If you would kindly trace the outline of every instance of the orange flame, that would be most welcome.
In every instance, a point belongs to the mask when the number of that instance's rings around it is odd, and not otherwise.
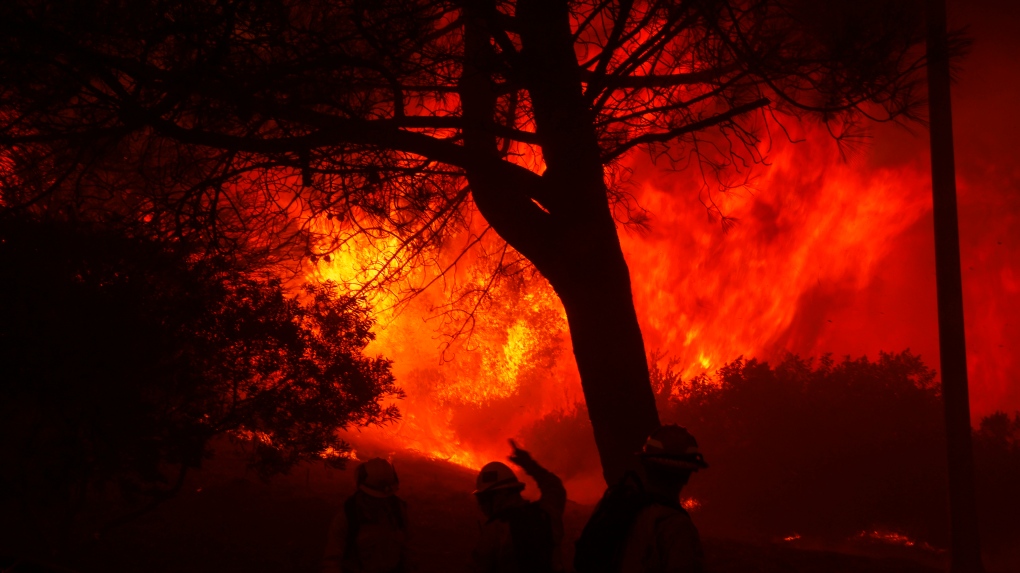
[[[860,291],[871,283],[897,236],[927,212],[927,184],[920,165],[866,172],[858,166],[840,161],[835,144],[816,133],[808,145],[785,144],[772,153],[771,165],[752,186],[721,193],[712,199],[724,213],[737,221],[728,227],[706,219],[710,213],[697,201],[700,182],[686,174],[668,176],[645,165],[638,165],[638,201],[652,213],[652,229],[648,234],[625,233],[621,236],[635,283],[635,301],[649,348],[659,348],[680,358],[684,376],[714,370],[741,355],[767,357],[783,350],[812,351],[791,339],[791,327],[814,293],[836,288]]]

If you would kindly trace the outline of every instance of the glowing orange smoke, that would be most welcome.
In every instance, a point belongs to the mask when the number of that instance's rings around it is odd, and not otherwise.
[[[685,376],[714,370],[739,356],[769,357],[789,347],[790,328],[812,294],[819,289],[837,287],[860,291],[871,282],[898,235],[925,213],[927,186],[920,167],[864,172],[851,163],[841,162],[835,144],[818,132],[804,145],[786,143],[771,154],[772,167],[764,169],[754,188],[746,187],[712,195],[724,214],[737,220],[732,226],[709,220],[709,213],[699,201],[700,180],[686,174],[668,176],[642,165],[636,196],[652,215],[651,231],[646,234],[624,233],[622,237],[634,279],[635,299],[649,348],[659,348],[681,359]]]

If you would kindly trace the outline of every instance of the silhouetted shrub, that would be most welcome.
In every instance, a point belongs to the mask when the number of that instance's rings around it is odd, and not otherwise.
[[[676,370],[677,364],[652,355],[652,380],[662,421],[684,424],[695,434],[710,467],[692,479],[686,493],[702,503],[695,511],[696,523],[710,534],[776,539],[796,534],[842,541],[866,531],[902,532],[916,541],[944,547],[947,542],[946,454],[942,403],[934,372],[907,350],[898,354],[881,354],[877,360],[847,358],[839,363],[827,356],[815,361],[790,355],[774,366],[757,360],[738,359],[714,373],[683,380]],[[1020,539],[1020,494],[1020,411],[1012,417],[1000,412],[984,418],[974,436],[979,505],[984,542],[988,548],[1006,547]],[[556,412],[524,433],[525,443],[537,454],[550,459],[550,467],[574,474],[582,471],[599,472],[586,411],[581,405],[574,412]]]
[[[803,532],[841,540],[864,531],[883,530],[904,533],[915,539],[943,546],[948,542],[945,435],[941,398],[934,372],[915,355],[907,351],[896,354],[881,353],[877,360],[847,358],[837,363],[828,355],[815,362],[790,355],[774,366],[753,359],[732,361],[713,375],[682,381],[669,366],[652,369],[662,419],[688,425],[698,438],[711,468],[692,482],[690,493],[703,502],[700,520],[710,527],[748,534],[781,537]],[[1020,482],[1020,453],[1017,449],[1018,421],[999,414],[984,419],[974,437],[983,521],[990,546],[1018,536],[1020,526],[1005,517],[1020,508],[1015,484]]]
[[[672,372],[653,369],[662,419],[685,424],[695,433],[711,467],[700,479],[693,480],[690,493],[702,501],[705,521],[725,517],[725,527],[761,535],[786,536],[800,531],[843,538],[871,528],[903,529],[926,539],[941,539],[944,516],[944,444],[940,398],[934,384],[935,373],[908,351],[897,355],[883,354],[874,362],[864,358],[837,363],[827,356],[816,362],[791,355],[774,367],[762,361],[739,359],[725,366],[711,378],[704,376],[681,382]]]
[[[983,542],[990,548],[1017,546],[1020,542],[1020,485],[1020,412],[1015,412],[1012,417],[1001,411],[981,419],[980,426],[974,435],[975,461],[977,468],[977,480],[979,513]]]
[[[357,298],[339,293],[334,285],[308,286],[301,297],[287,296],[279,280],[264,277],[227,260],[193,258],[178,245],[133,238],[68,223],[22,221],[8,216],[0,222],[0,268],[5,269],[0,291],[0,497],[17,500],[23,508],[59,515],[73,514],[89,496],[112,484],[139,504],[171,495],[182,482],[187,469],[200,466],[212,438],[228,434],[246,439],[252,466],[264,475],[287,470],[299,460],[326,458],[339,466],[351,448],[337,437],[337,429],[392,419],[398,412],[379,401],[397,393],[387,360],[362,354],[371,337],[368,309]]]

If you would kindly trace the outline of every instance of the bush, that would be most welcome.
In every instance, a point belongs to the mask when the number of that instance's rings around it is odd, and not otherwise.
[[[849,358],[837,363],[828,355],[815,362],[791,354],[774,367],[763,361],[738,359],[711,376],[682,381],[669,366],[651,368],[662,420],[687,425],[698,438],[711,468],[692,482],[690,493],[702,502],[701,521],[713,528],[775,538],[800,533],[842,540],[864,531],[883,530],[903,533],[919,541],[942,546],[948,545],[945,430],[941,398],[934,372],[908,350],[898,354],[881,353],[877,361]],[[1014,486],[1020,482],[1020,418],[999,413],[983,419],[974,437],[982,525],[989,548],[1017,539],[1020,528],[1013,517],[1020,508]]]
[[[945,436],[941,398],[934,374],[917,356],[907,352],[882,355],[876,360],[846,358],[839,363],[827,356],[815,361],[790,355],[774,366],[757,360],[738,359],[713,374],[683,380],[677,372],[676,364],[652,355],[652,379],[662,422],[686,425],[697,438],[710,468],[693,478],[685,493],[701,502],[694,516],[699,526],[709,534],[772,539],[798,534],[840,542],[867,530],[903,533],[916,541],[944,547],[948,542]],[[1020,536],[1020,500],[1015,485],[1020,482],[1020,411],[1012,417],[1000,412],[982,419],[974,435],[979,505],[983,539],[988,549],[1007,548]],[[550,457],[550,467],[569,475],[600,471],[583,405],[572,412],[556,412],[523,433],[525,443],[539,456]],[[563,444],[573,444],[562,463]]]
[[[214,437],[230,435],[247,439],[250,464],[263,475],[285,471],[301,460],[322,458],[341,466],[351,447],[336,436],[339,429],[394,419],[398,411],[380,401],[398,394],[387,359],[364,356],[372,322],[364,303],[329,284],[306,287],[301,297],[288,296],[279,280],[267,278],[226,259],[199,259],[175,246],[68,223],[28,221],[8,217],[0,221],[0,266],[5,272],[0,288],[0,415],[0,496],[14,500],[38,522],[51,514],[65,520],[111,484],[135,507],[173,495],[189,469],[200,466]]]
[[[816,363],[791,355],[774,367],[762,361],[738,359],[719,370],[713,380],[702,376],[685,383],[663,372],[655,372],[662,420],[684,423],[696,434],[711,468],[699,479],[693,480],[690,492],[702,502],[706,521],[725,517],[725,527],[779,538],[796,532],[843,538],[871,528],[904,529],[927,540],[942,540],[941,528],[945,522],[944,445],[941,406],[932,371],[915,356],[906,352],[894,355],[883,353],[875,363],[864,358],[837,363],[827,356]]]
[[[979,512],[982,540],[988,548],[999,548],[1016,547],[1020,539],[1020,492],[1017,485],[1020,481],[1020,412],[1015,412],[1012,417],[1002,412],[997,412],[982,419],[979,428],[974,435],[975,461],[977,468],[977,481]]]

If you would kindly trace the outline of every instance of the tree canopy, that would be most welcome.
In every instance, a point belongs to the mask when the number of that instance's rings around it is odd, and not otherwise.
[[[140,2],[19,0],[4,5],[2,140],[12,169],[4,176],[21,183],[22,195],[7,191],[8,207],[70,189],[117,202],[165,233],[200,234],[213,246],[286,241],[297,229],[292,220],[332,213],[341,227],[391,232],[421,241],[447,230],[469,198],[463,176],[479,170],[506,179],[491,198],[516,222],[505,226],[486,208],[486,219],[519,250],[536,255],[509,228],[532,223],[525,234],[558,227],[558,218],[580,209],[570,181],[545,184],[560,161],[576,162],[577,133],[565,150],[552,141],[575,130],[587,130],[601,165],[610,165],[636,146],[651,145],[681,162],[692,152],[714,169],[761,159],[765,120],[777,112],[817,112],[837,130],[869,113],[911,117],[921,99],[917,87],[919,19],[913,3],[695,0],[538,2],[534,1],[283,1]],[[569,95],[570,113],[560,113],[548,99],[561,92]],[[277,233],[252,236],[251,220]]]
[[[286,470],[301,460],[322,460],[341,467],[352,448],[337,435],[340,429],[392,420],[398,412],[384,400],[398,395],[387,359],[365,356],[364,347],[372,338],[368,310],[358,298],[340,293],[331,283],[309,288],[299,297],[286,294],[278,279],[268,279],[218,259],[195,259],[171,246],[68,222],[41,222],[0,218],[0,266],[6,270],[0,293],[0,368],[4,373],[0,392],[1,496],[33,511],[71,513],[92,495],[110,485],[142,502],[162,500],[179,489],[188,470],[201,466],[215,437],[232,436],[248,444],[248,462],[264,476]]]
[[[495,233],[548,278],[566,308],[574,349],[608,480],[620,476],[641,441],[658,423],[626,266],[617,236],[620,158],[641,146],[676,164],[701,167],[714,188],[731,183],[725,173],[761,161],[780,115],[814,114],[840,137],[852,136],[858,119],[911,117],[918,103],[919,13],[914,2],[771,0],[379,0],[247,0],[173,1],[12,0],[0,6],[0,143],[5,146],[4,208],[57,208],[121,214],[121,223],[200,244],[213,253],[243,249],[289,257],[327,254],[353,236],[395,240],[399,247],[378,263],[382,277],[416,263],[455,232]],[[481,229],[472,223],[475,211],[485,219]]]

